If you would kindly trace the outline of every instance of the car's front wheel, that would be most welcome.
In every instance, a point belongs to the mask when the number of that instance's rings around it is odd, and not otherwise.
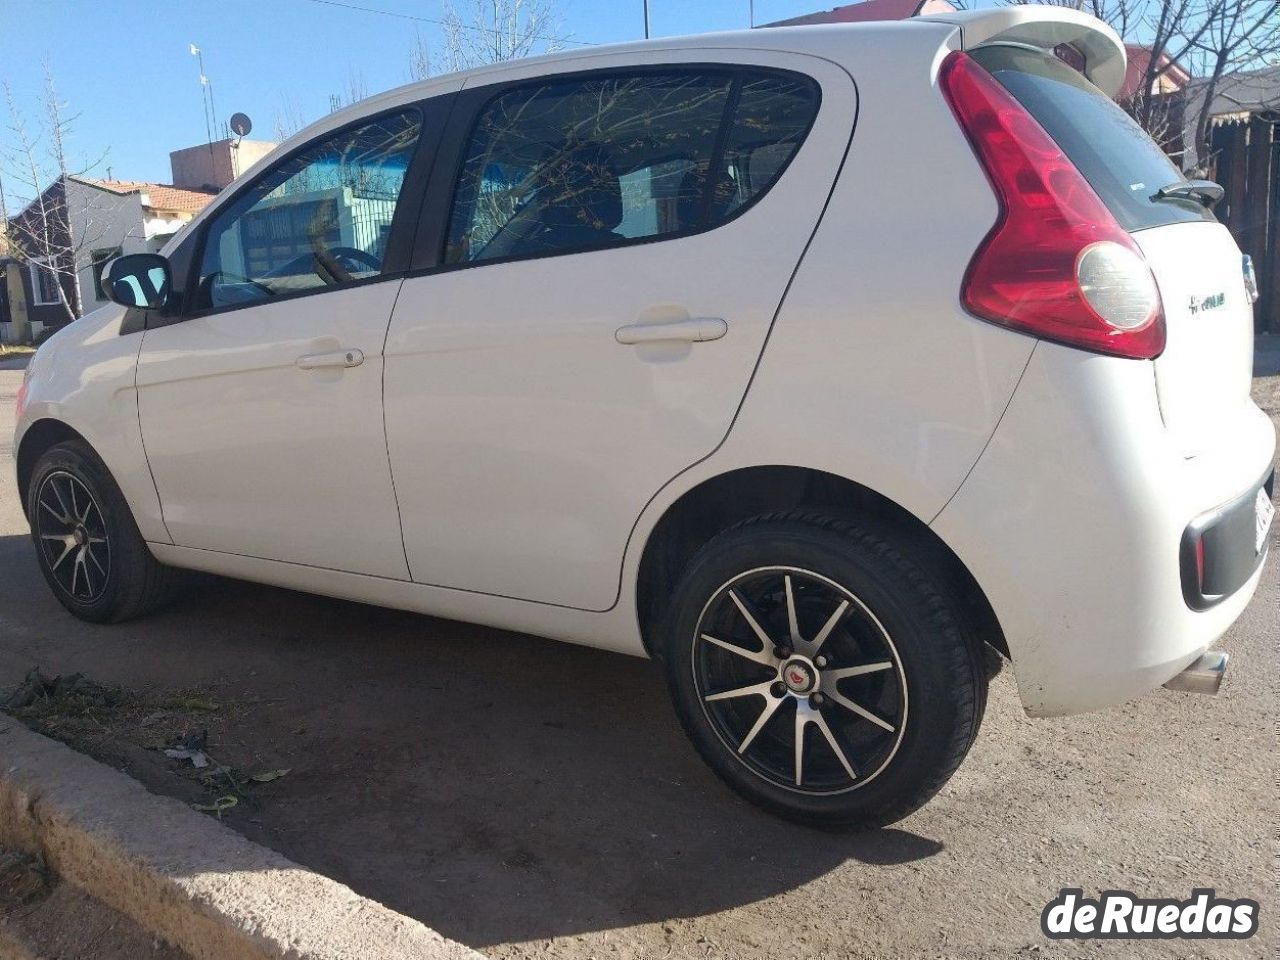
[[[26,494],[28,517],[41,571],[58,600],[74,615],[90,622],[113,622],[131,619],[155,607],[165,599],[172,571],[155,560],[140,533],[121,491],[97,454],[84,442],[72,440],[52,446],[37,459]]]
[[[801,513],[756,518],[718,535],[694,557],[678,587],[663,639],[668,678],[681,723],[706,761],[733,789],[758,805],[783,816],[821,826],[875,826],[899,820],[926,802],[952,775],[972,743],[985,705],[986,682],[979,641],[964,630],[959,599],[893,532],[830,516]]]

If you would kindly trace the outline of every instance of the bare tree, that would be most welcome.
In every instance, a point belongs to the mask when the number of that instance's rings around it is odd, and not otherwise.
[[[355,104],[369,96],[366,82],[362,73],[350,67],[345,86],[336,93],[330,95],[329,100],[331,113]]]
[[[10,232],[6,191],[5,190],[3,169],[0,169],[0,258],[11,257],[11,243],[9,237]]]
[[[274,114],[274,132],[277,141],[282,142],[306,126],[308,122],[295,97],[290,94],[283,94]]]
[[[1157,142],[1176,155],[1179,143],[1189,156],[1205,156],[1212,106],[1224,78],[1239,70],[1280,60],[1280,0],[1004,0],[1009,3],[1045,2],[1088,12],[1110,24],[1127,44],[1142,50],[1141,70],[1121,103]],[[1178,94],[1187,80],[1184,74],[1194,79],[1195,98]]]
[[[79,273],[90,265],[92,250],[110,228],[122,199],[111,192],[86,188],[74,212],[68,205],[69,192],[85,184],[80,179],[105,160],[106,153],[81,167],[73,168],[68,156],[68,143],[77,115],[67,115],[65,103],[59,99],[51,65],[47,59],[44,63],[43,115],[33,128],[19,106],[7,81],[3,86],[9,117],[10,144],[0,151],[0,202],[10,256],[48,272],[55,280],[58,300],[70,321],[84,312]],[[10,215],[8,202],[22,205],[18,211]]]
[[[453,71],[560,50],[569,39],[558,10],[558,0],[460,0],[461,8],[446,0],[444,10],[444,62],[446,70]],[[408,73],[411,81],[426,80],[434,74],[436,65],[427,42],[418,31],[408,55]],[[285,140],[308,123],[295,100],[286,96],[275,114],[275,132],[279,140]],[[329,96],[330,113],[369,96],[363,76],[352,70],[343,89]]]
[[[1199,33],[1189,53],[1189,63],[1202,82],[1193,101],[1187,104],[1195,113],[1186,119],[1186,127],[1194,130],[1193,147],[1198,170],[1203,171],[1209,158],[1209,129],[1215,103],[1225,78],[1234,72],[1265,64],[1275,65],[1280,59],[1280,0],[1256,2],[1218,2],[1206,18],[1205,29]],[[1271,110],[1280,109],[1280,96],[1258,105]]]
[[[277,140],[282,142],[305,127],[311,122],[306,117],[295,97],[290,94],[283,94],[274,114],[274,131]],[[338,91],[329,95],[329,112],[333,113],[344,108],[355,104],[369,96],[367,85],[363,73],[353,67],[348,70],[348,74],[344,84]]]
[[[410,52],[409,74],[411,80],[420,81],[428,79],[432,74],[432,65],[429,47],[420,32],[416,32],[414,44]]]
[[[460,70],[482,65],[518,59],[538,53],[549,53],[561,49],[569,38],[563,29],[563,21],[555,0],[463,0],[464,6],[461,11],[451,0],[446,0],[444,8],[445,56],[448,70]]]

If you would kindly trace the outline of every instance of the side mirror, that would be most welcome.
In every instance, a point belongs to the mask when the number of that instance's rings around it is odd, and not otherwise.
[[[110,300],[122,305],[147,309],[155,309],[163,306],[167,301],[171,287],[171,274],[169,264],[166,258],[157,254],[142,253],[126,255],[117,258],[107,265],[103,287]]]

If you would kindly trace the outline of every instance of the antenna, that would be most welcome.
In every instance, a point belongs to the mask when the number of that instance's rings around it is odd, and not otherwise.
[[[240,141],[252,131],[252,124],[251,120],[247,114],[240,112],[233,114],[229,122],[231,131],[237,136],[237,147]]]
[[[231,117],[229,123],[230,130],[234,133],[237,139],[230,145],[233,151],[232,157],[233,177],[237,177],[243,172],[240,163],[239,149],[243,140],[252,130],[252,122],[248,115],[242,112],[236,112]]]
[[[213,140],[213,132],[219,128],[213,96],[212,84],[204,69],[202,49],[194,43],[189,43],[189,53],[198,59],[199,81],[202,88],[202,102],[205,114],[207,141],[211,147]]]

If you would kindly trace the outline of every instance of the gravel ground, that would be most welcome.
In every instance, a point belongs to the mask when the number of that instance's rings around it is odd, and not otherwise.
[[[141,622],[110,627],[85,626],[62,612],[39,577],[13,489],[8,441],[18,372],[0,372],[0,680],[6,690],[38,663],[48,675],[75,672],[157,696],[180,691],[221,705],[202,715],[211,756],[238,769],[289,769],[225,814],[230,826],[493,957],[915,958],[920,957],[1263,957],[1280,950],[1277,934],[1277,678],[1280,674],[1280,568],[1273,559],[1251,607],[1225,640],[1234,667],[1221,696],[1213,699],[1160,690],[1115,710],[1074,718],[1033,722],[1022,716],[1008,672],[994,680],[983,732],[960,773],[931,805],[893,828],[851,837],[810,831],[775,821],[733,798],[698,761],[675,724],[658,670],[650,663],[512,634],[212,578],[199,578],[174,608]],[[1203,886],[1262,901],[1260,934],[1246,942],[1052,942],[1039,933],[1040,910],[1062,887],[1125,888],[1141,896],[1183,898]],[[85,747],[124,768],[155,790],[191,798],[191,777],[109,727]],[[1265,343],[1254,395],[1280,418],[1280,348]]]

